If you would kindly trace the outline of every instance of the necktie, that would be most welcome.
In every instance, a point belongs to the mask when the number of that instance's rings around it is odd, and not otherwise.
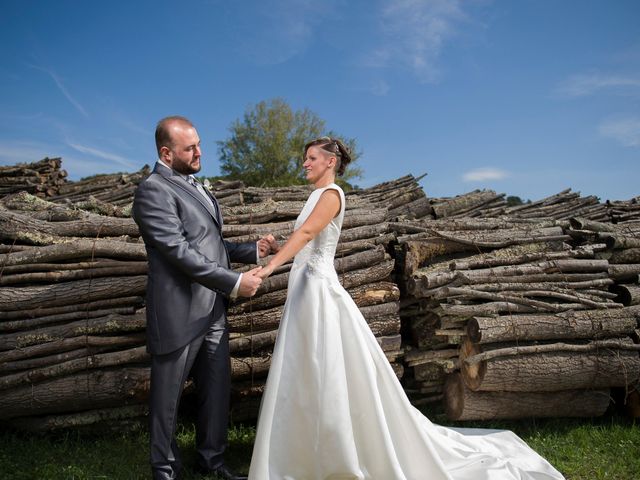
[[[211,198],[205,191],[203,185],[192,175],[187,176],[187,181],[198,190],[202,197],[204,197],[213,210],[217,218],[218,213],[215,205]]]

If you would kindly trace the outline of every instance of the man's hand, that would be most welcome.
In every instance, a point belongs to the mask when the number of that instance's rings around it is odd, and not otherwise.
[[[262,278],[260,278],[257,274],[263,267],[257,267],[242,274],[241,280],[238,289],[238,296],[247,297],[252,297],[256,292],[262,282]]]
[[[263,258],[271,254],[274,254],[278,252],[280,248],[278,244],[273,235],[269,234],[259,240],[258,241],[258,245],[259,257]]]
[[[257,274],[257,276],[261,278],[263,280],[270,276],[273,273],[274,269],[271,265],[267,264],[269,265],[264,266]]]

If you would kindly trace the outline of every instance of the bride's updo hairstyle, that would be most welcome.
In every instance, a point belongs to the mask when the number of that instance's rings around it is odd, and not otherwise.
[[[303,160],[306,156],[307,152],[310,147],[318,147],[333,156],[335,156],[337,161],[335,171],[338,176],[342,176],[348,164],[351,162],[350,149],[346,146],[338,139],[334,139],[325,135],[308,143],[304,147]]]

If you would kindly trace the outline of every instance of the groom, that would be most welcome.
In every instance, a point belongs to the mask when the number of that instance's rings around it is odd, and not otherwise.
[[[230,366],[226,309],[229,298],[253,296],[262,281],[256,274],[259,267],[242,274],[230,270],[230,262],[255,263],[278,246],[270,235],[254,243],[235,244],[225,241],[222,236],[222,216],[217,200],[192,177],[201,169],[201,150],[199,136],[193,124],[185,117],[173,116],[162,119],[158,124],[155,133],[158,161],[151,175],[138,185],[133,204],[133,215],[146,245],[149,267],[146,304],[147,314],[147,348],[151,355],[151,373],[149,414],[150,420],[151,465],[154,480],[166,480],[179,478],[182,465],[175,439],[177,411],[184,383],[190,371],[195,378],[198,410],[196,436],[199,470],[226,479],[246,479],[232,473],[224,464],[223,455],[227,442],[227,429],[231,373]]]

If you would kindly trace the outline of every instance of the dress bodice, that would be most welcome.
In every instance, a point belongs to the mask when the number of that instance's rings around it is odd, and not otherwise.
[[[331,189],[338,191],[341,201],[340,211],[323,230],[298,253],[294,260],[294,266],[299,267],[305,264],[312,270],[320,270],[328,273],[335,272],[333,265],[334,256],[339,239],[343,222],[345,209],[345,198],[344,193],[338,185],[333,183],[325,187],[316,189],[310,195],[296,221],[293,229],[296,230],[302,226],[312,212],[324,191]]]

